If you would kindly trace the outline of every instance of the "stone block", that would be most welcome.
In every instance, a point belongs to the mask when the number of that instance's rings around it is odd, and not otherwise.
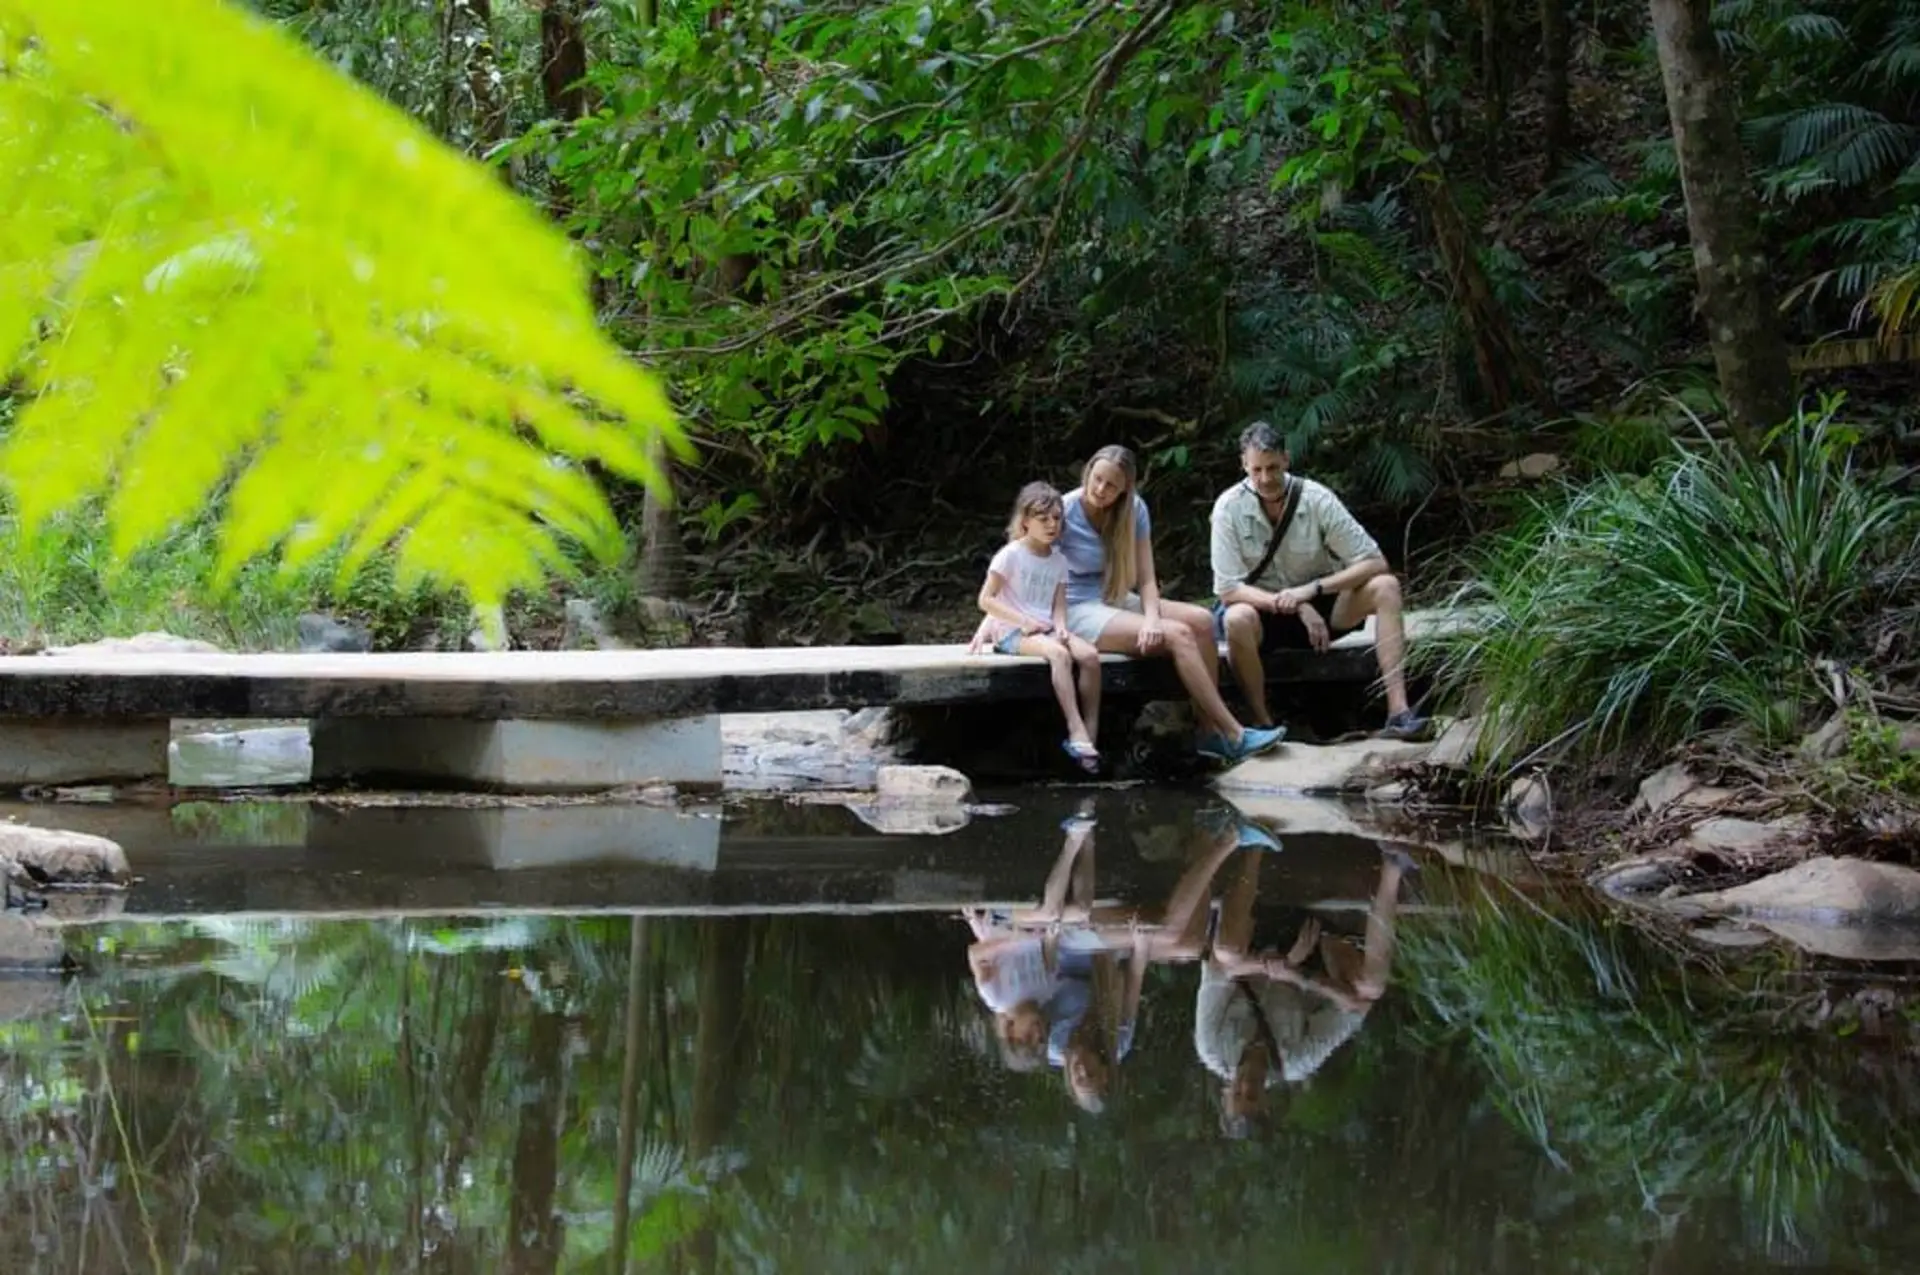
[[[316,785],[353,779],[426,787],[445,787],[518,792],[596,791],[663,783],[694,790],[718,789],[722,782],[722,742],[717,715],[642,721],[471,721],[447,719],[323,719],[313,724],[312,771]]]
[[[92,782],[137,782],[168,777],[169,720],[105,721],[54,718],[35,721],[9,720],[0,723],[0,788],[82,784]]]

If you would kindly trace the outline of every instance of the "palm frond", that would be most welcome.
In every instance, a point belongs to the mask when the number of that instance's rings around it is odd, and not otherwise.
[[[655,481],[648,445],[656,433],[684,448],[659,385],[598,335],[580,267],[562,236],[485,172],[267,26],[216,0],[0,0],[0,373],[31,396],[0,451],[0,471],[26,529],[104,493],[115,551],[123,556],[216,501],[224,502],[222,573],[277,549],[289,568],[344,546],[346,573],[392,545],[402,576],[455,586],[485,604],[565,566],[561,536],[611,558],[621,550],[619,529],[586,463],[634,481]]]

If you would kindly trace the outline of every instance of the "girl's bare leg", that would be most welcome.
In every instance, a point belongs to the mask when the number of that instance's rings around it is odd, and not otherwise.
[[[1097,745],[1102,682],[1102,670],[1098,648],[1076,636],[1068,636],[1067,645],[1077,667],[1077,686],[1079,707],[1085,724],[1088,739]]]
[[[1074,681],[1074,663],[1068,647],[1059,640],[1051,637],[1030,635],[1022,638],[1017,648],[1020,654],[1045,658],[1048,664],[1052,687],[1066,723],[1070,739],[1078,743],[1092,743],[1087,726],[1081,714]]]

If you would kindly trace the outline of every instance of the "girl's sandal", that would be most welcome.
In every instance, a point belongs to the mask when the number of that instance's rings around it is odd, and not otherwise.
[[[1096,776],[1099,772],[1100,762],[1098,750],[1091,743],[1083,743],[1069,739],[1062,742],[1062,749],[1085,773]]]

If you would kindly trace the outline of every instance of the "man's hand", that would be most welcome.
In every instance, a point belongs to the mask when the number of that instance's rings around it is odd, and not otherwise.
[[[1274,594],[1273,607],[1275,613],[1285,615],[1294,614],[1311,602],[1316,595],[1316,589],[1309,585],[1279,590]]]
[[[1325,652],[1329,645],[1329,627],[1325,619],[1316,608],[1309,606],[1300,606],[1296,613],[1306,630],[1311,648],[1317,652]]]

